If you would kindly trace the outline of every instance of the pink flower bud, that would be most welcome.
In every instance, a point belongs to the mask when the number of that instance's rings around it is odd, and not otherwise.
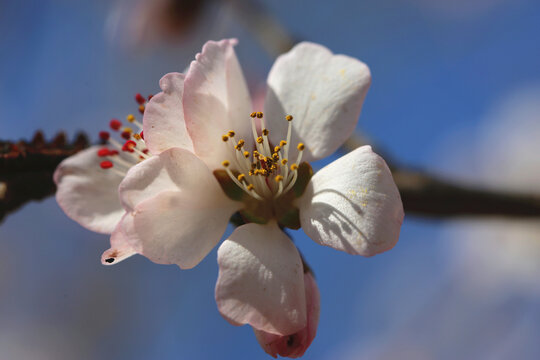
[[[315,337],[319,319],[320,307],[320,296],[318,288],[313,276],[309,271],[304,274],[305,295],[306,299],[307,321],[305,328],[293,334],[284,336],[268,333],[260,330],[254,329],[255,334],[258,341],[262,348],[270,355],[275,358],[279,355],[283,357],[297,358],[303,355]]]

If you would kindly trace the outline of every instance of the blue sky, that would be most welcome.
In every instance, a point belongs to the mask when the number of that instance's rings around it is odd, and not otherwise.
[[[264,1],[272,13],[298,38],[321,43],[335,52],[357,57],[370,65],[373,79],[357,129],[397,162],[457,176],[461,174],[441,165],[441,152],[448,151],[450,138],[474,142],[480,126],[493,108],[516,90],[540,84],[540,3],[532,1],[479,0],[481,10],[470,10],[471,2],[457,2],[451,12],[441,0],[335,1]],[[157,265],[139,256],[114,267],[104,268],[99,261],[101,252],[108,247],[108,237],[87,231],[64,216],[53,199],[27,205],[0,225],[0,340],[0,355],[10,358],[96,359],[106,357],[122,359],[260,359],[267,358],[248,327],[234,327],[221,318],[216,308],[213,293],[217,270],[215,249],[195,270],[183,271],[174,266]],[[239,37],[238,55],[249,77],[263,81],[272,62],[245,28],[224,14],[226,24],[186,43],[162,43],[143,50],[130,50],[106,40],[105,25],[110,6],[109,1],[14,1],[4,1],[0,7],[0,98],[2,139],[28,138],[39,127],[48,137],[63,129],[72,135],[79,129],[95,135],[113,117],[120,117],[135,110],[134,92],[156,93],[160,76],[170,71],[182,71],[206,38]],[[449,238],[443,234],[448,222],[419,219],[407,215],[398,244],[392,251],[369,259],[347,255],[317,245],[300,232],[293,232],[294,240],[313,267],[321,293],[321,318],[317,337],[304,358],[308,359],[328,359],[356,342],[363,349],[392,340],[393,329],[407,323],[445,291],[453,276],[446,251]],[[417,325],[425,333],[437,331],[429,318]],[[464,358],[482,358],[487,353],[470,351]],[[454,314],[467,326],[468,310]],[[438,319],[434,311],[426,311],[427,317]],[[530,347],[531,359],[540,350]]]

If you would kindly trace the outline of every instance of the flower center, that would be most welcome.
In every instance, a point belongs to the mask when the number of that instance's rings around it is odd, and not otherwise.
[[[234,154],[233,159],[221,162],[233,182],[246,193],[257,200],[274,199],[288,192],[294,185],[298,176],[298,165],[301,161],[304,148],[304,143],[297,144],[298,154],[294,163],[289,164],[289,155],[291,132],[292,116],[288,114],[285,118],[288,124],[287,140],[282,139],[277,146],[272,146],[268,138],[269,132],[265,125],[264,117],[262,112],[254,112],[250,114],[253,136],[255,140],[254,148],[251,152],[247,150],[244,139],[235,140],[235,132],[232,130],[222,136],[222,141],[230,143]],[[260,119],[262,128],[260,136],[257,134],[255,119]]]
[[[296,228],[297,219],[292,222],[287,219],[292,212],[295,219],[298,211],[293,205],[293,201],[296,197],[300,196],[312,175],[311,167],[306,163],[301,163],[303,151],[305,147],[303,143],[298,143],[296,147],[298,153],[293,161],[289,160],[291,141],[291,137],[293,116],[287,115],[284,120],[288,121],[288,128],[286,139],[279,140],[279,144],[271,144],[269,137],[270,132],[266,127],[263,112],[253,112],[250,116],[250,120],[254,141],[250,149],[244,139],[236,139],[234,129],[222,135],[222,141],[229,144],[232,153],[230,157],[222,162],[226,175],[220,170],[214,171],[215,175],[226,194],[233,199],[242,201],[247,205],[240,213],[250,221],[264,223],[271,218],[275,218],[284,226]],[[260,120],[261,132],[257,132],[257,120]],[[297,187],[296,191],[291,191]]]

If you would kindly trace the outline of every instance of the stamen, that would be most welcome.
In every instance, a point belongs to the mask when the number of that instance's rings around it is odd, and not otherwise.
[[[144,105],[140,105],[138,109],[141,114],[144,114],[145,108],[145,106]]]
[[[136,102],[140,105],[143,105],[146,101],[146,99],[139,93],[138,92],[135,96],[135,98]]]
[[[292,122],[293,118],[291,115],[287,115],[286,118],[286,119],[288,122],[287,140],[286,140],[285,144],[288,144],[287,145],[284,151],[285,154],[284,155],[285,158],[289,158],[289,151],[290,143],[292,132]]]
[[[118,119],[112,119],[109,124],[110,128],[115,131],[117,131],[121,128],[122,124]]]
[[[283,189],[283,176],[279,175],[275,177],[275,180],[278,184],[278,191],[275,193],[274,198],[277,198],[282,193]]]
[[[227,135],[232,138],[233,137],[235,136],[235,132],[233,130],[229,130]]]
[[[100,167],[103,169],[109,169],[113,167],[113,163],[111,161],[107,160],[100,162]]]
[[[103,149],[99,149],[97,153],[98,156],[101,157],[109,156],[110,154],[110,150],[106,148],[101,148]]]
[[[126,120],[129,122],[134,124],[141,129],[143,128],[143,125],[139,122],[138,122],[133,114],[129,114],[126,116]],[[144,111],[144,105],[143,107],[143,113]],[[139,109],[140,111],[140,108]]]
[[[223,142],[227,142],[229,139],[230,138],[226,135],[222,135],[222,140]]]
[[[105,141],[109,140],[110,136],[109,132],[105,131],[100,131],[99,134],[99,138],[104,141]]]
[[[134,152],[134,148],[136,147],[136,143],[134,141],[130,140],[129,140],[127,141],[126,141],[122,148],[123,151],[132,152]]]
[[[296,164],[299,164],[301,160],[303,152],[303,151],[305,147],[303,143],[299,143],[297,147],[297,148],[299,151],[296,162]]]
[[[131,137],[131,132],[127,131],[123,131],[121,134],[121,137],[126,140],[129,140]]]

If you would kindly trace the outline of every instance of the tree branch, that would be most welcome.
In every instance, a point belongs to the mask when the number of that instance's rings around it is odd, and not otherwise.
[[[9,214],[15,211],[23,205],[32,200],[41,200],[54,194],[56,189],[52,176],[57,165],[65,158],[87,147],[89,142],[84,134],[79,134],[72,143],[67,143],[65,133],[58,133],[51,142],[46,142],[42,133],[38,131],[30,142],[22,141],[15,143],[7,141],[0,141],[0,223]]]

